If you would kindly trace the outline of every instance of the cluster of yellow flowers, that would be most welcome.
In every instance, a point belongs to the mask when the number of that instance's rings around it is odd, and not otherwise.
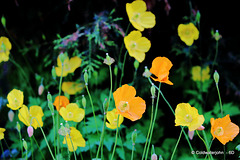
[[[147,9],[146,3],[142,0],[136,0],[138,1],[134,1],[131,3],[127,3],[126,5],[126,9],[129,20],[133,26],[133,27],[138,30],[132,31],[128,34],[128,35],[124,37],[124,42],[130,56],[135,58],[137,61],[142,62],[145,58],[145,53],[148,52],[151,46],[151,42],[145,37],[142,37],[142,35],[140,31],[144,31],[145,28],[152,28],[156,25],[155,15],[149,11],[146,11]]]

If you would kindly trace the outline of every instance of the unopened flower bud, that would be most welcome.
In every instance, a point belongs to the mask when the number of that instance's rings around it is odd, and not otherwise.
[[[157,156],[155,153],[153,155],[152,153],[151,160],[157,160]]]
[[[27,142],[23,139],[22,138],[23,142],[23,146],[25,150],[28,150]]]
[[[192,140],[194,135],[194,131],[189,131],[188,129],[188,135],[190,140]]]
[[[217,71],[215,69],[214,75],[213,75],[215,83],[218,84],[219,80],[219,75]]]
[[[51,102],[52,102],[52,96],[49,91],[47,95],[47,100]]]
[[[117,76],[118,72],[118,66],[116,64],[114,67],[114,75]]]
[[[134,66],[135,70],[137,70],[139,66],[139,63],[136,59],[134,62]]]
[[[56,79],[56,75],[57,77],[55,67],[53,65],[51,72],[53,79]]]
[[[87,70],[85,70],[84,75],[84,80],[86,86],[88,83],[88,75]]]
[[[44,91],[44,87],[43,84],[41,84],[38,89],[38,94],[41,95],[42,95],[43,91]]]
[[[105,58],[103,63],[108,64],[106,65],[110,65],[116,61],[107,54],[109,53],[106,53],[106,58]]]
[[[6,20],[4,16],[3,17],[2,15],[1,22],[5,29],[6,25]]]
[[[15,115],[13,111],[11,109],[8,113],[8,117],[10,122],[12,122],[14,118],[14,114]]]
[[[18,131],[19,133],[21,131],[21,127],[18,121],[17,123],[16,128]]]
[[[201,13],[200,15],[199,9],[196,14],[196,22],[199,23],[200,23]]]
[[[60,53],[59,58],[62,64],[62,66],[66,58],[66,55],[64,53]]]
[[[137,136],[137,130],[135,129],[132,134],[132,145],[135,145],[136,140]]]
[[[162,156],[160,154],[159,156],[159,160],[163,160]]]
[[[201,125],[199,128],[196,129],[200,131],[205,129],[205,127]]]
[[[155,96],[156,90],[154,86],[155,85],[152,85],[150,90],[151,92],[152,98],[156,97]]]
[[[85,109],[86,107],[86,99],[84,95],[82,95],[82,104]]]
[[[28,126],[27,131],[29,137],[33,137],[32,136],[34,132],[34,130],[32,126]]]

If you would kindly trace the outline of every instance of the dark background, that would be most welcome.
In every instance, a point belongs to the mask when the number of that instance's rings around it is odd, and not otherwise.
[[[7,28],[12,37],[15,39],[20,46],[24,46],[27,41],[32,40],[36,43],[43,43],[42,35],[45,35],[48,45],[42,47],[40,54],[51,54],[49,48],[53,40],[57,39],[57,33],[63,37],[76,31],[76,24],[84,25],[92,21],[94,15],[104,10],[111,11],[114,7],[116,11],[113,16],[125,18],[119,23],[125,31],[129,22],[125,7],[126,3],[133,1],[115,0],[73,0],[70,4],[70,12],[68,9],[68,2],[64,0],[1,0],[0,9],[0,16],[5,16],[7,23]],[[206,0],[191,0],[192,9],[199,10],[201,14],[200,29],[200,37],[195,43],[201,46],[201,54],[202,58],[206,57],[210,54],[216,54],[209,49],[214,46],[215,42],[210,33],[211,29],[218,30],[223,38],[219,42],[219,55],[217,60],[220,64],[213,69],[218,69],[221,76],[221,80],[220,87],[222,91],[222,101],[226,102],[233,101],[239,103],[240,93],[239,73],[240,65],[240,43],[239,2],[231,0],[230,1]],[[183,43],[177,35],[177,26],[188,21],[183,19],[184,16],[190,16],[191,12],[189,8],[189,0],[168,0],[171,8],[168,16],[164,10],[165,4],[164,0],[146,0],[148,6],[148,10],[152,11],[156,17],[156,26],[152,29],[145,30],[143,34],[151,41],[152,45],[150,51],[146,54],[146,58],[141,67],[142,71],[144,66],[151,67],[152,60],[157,56],[165,56],[169,58],[174,65],[170,73],[170,79],[179,65],[187,57],[181,56],[177,56],[171,52],[173,42]],[[162,84],[162,89],[169,102],[174,106],[185,100],[181,94],[183,90]],[[169,122],[170,130],[175,128],[172,113],[167,108],[164,113],[172,116],[165,116],[163,121]],[[12,56],[18,56],[16,50],[13,43],[13,48],[11,52]],[[7,35],[1,25],[0,27],[0,36]],[[176,132],[167,133],[170,136],[176,137]],[[235,87],[229,85],[229,80],[234,83]],[[161,100],[160,105],[167,107],[165,103]],[[197,60],[195,65],[199,65]],[[131,25],[130,30],[134,29]]]

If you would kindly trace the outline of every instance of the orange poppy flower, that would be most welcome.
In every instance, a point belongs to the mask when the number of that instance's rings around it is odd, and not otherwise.
[[[126,84],[121,87],[120,87],[113,93],[114,101],[115,99],[115,104],[117,111],[116,113],[121,115],[131,120],[131,121],[135,121],[141,118],[146,109],[146,104],[144,100],[140,97],[135,97],[136,93],[136,92],[135,88]]]
[[[61,107],[65,107],[66,109],[66,106],[70,103],[67,97],[63,96],[60,96],[60,105],[59,102],[59,97],[58,95],[55,99],[54,103],[53,104],[56,108],[58,112]]]
[[[214,120],[214,118],[211,118],[210,123],[211,121],[211,133],[214,139],[215,138],[217,138],[224,146],[227,142],[231,141],[238,135],[239,131],[239,127],[235,124],[231,122],[229,115],[226,115],[225,117]]]
[[[151,75],[151,77],[154,81],[158,81],[162,83],[166,83],[170,85],[174,85],[173,84],[170,80],[169,82],[169,71],[173,65],[171,61],[168,58],[164,57],[157,57],[153,60],[152,65],[151,69],[150,67],[150,72],[156,76],[158,78],[153,78]]]

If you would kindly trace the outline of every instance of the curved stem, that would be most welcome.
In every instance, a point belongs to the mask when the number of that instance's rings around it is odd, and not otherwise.
[[[38,126],[40,129],[44,137],[46,143],[48,147],[48,148],[53,160],[55,160],[55,159],[52,152],[47,140],[47,139],[43,130],[41,126],[36,117],[32,117],[31,121],[33,119],[35,119],[37,121],[38,125]]]
[[[5,155],[2,144],[1,140],[0,139],[0,144],[3,157],[4,160],[5,160]],[[11,151],[10,150],[10,152],[11,152]]]
[[[132,145],[132,151],[131,156],[131,160],[133,160],[134,154],[134,145]]]
[[[124,74],[124,69],[126,58],[128,51],[126,51],[124,57],[123,63],[122,66],[122,70],[120,80],[119,87],[122,85],[122,83],[121,85]]]
[[[176,151],[178,145],[180,141],[184,128],[182,127],[179,137],[175,146],[172,154],[171,159],[172,160]]]
[[[89,98],[91,105],[94,118],[95,122],[95,123],[97,134],[99,134],[98,130],[97,121],[96,119],[94,107],[93,103],[90,92],[89,91],[88,86],[89,85],[85,84],[86,88]]]
[[[149,77],[148,79],[151,85],[154,85],[154,86],[160,93],[162,97],[169,107],[175,117],[175,113],[173,109],[172,108],[172,107],[163,94],[157,86],[152,83],[151,79]],[[194,151],[190,142],[188,136],[184,130],[183,131],[185,138],[187,141],[189,145],[191,151]],[[192,154],[195,160],[197,159],[196,155],[194,154]]]
[[[34,135],[32,135],[33,139],[36,144],[38,148],[38,150],[39,150],[43,160],[45,160],[45,158],[38,144],[38,143],[35,138]]]
[[[57,132],[59,130],[60,122],[59,109],[60,111],[60,102],[61,90],[63,75],[63,70],[64,66],[62,62],[62,64],[61,73],[59,85],[59,92],[58,97],[59,95],[59,101],[58,106],[59,106],[57,114]],[[60,141],[59,134],[57,134],[57,155],[61,154],[60,153]]]
[[[151,142],[153,131],[155,123],[156,118],[157,116],[158,106],[160,94],[160,91],[161,83],[159,83],[158,92],[157,100],[155,110],[155,112],[152,124],[151,129],[150,136],[147,148],[147,151],[145,156],[145,160],[147,160],[149,150]]]
[[[145,155],[146,149],[148,142],[149,137],[152,125],[153,118],[153,114],[154,106],[153,107],[154,103],[154,98],[152,98],[152,104],[151,117],[149,128],[147,135],[146,142],[145,143],[144,150],[142,156],[142,160],[144,159]]]
[[[205,141],[200,135],[198,132],[198,130],[196,130],[196,132],[198,136],[203,142],[206,148],[207,152],[209,152],[209,148]],[[209,159],[210,159],[209,153],[208,155]]]
[[[118,128],[119,130],[118,124],[119,120],[119,116],[118,114],[117,121],[117,128],[116,133],[115,142],[112,154],[111,159],[112,160],[113,160],[114,155],[117,143],[118,135]]]

